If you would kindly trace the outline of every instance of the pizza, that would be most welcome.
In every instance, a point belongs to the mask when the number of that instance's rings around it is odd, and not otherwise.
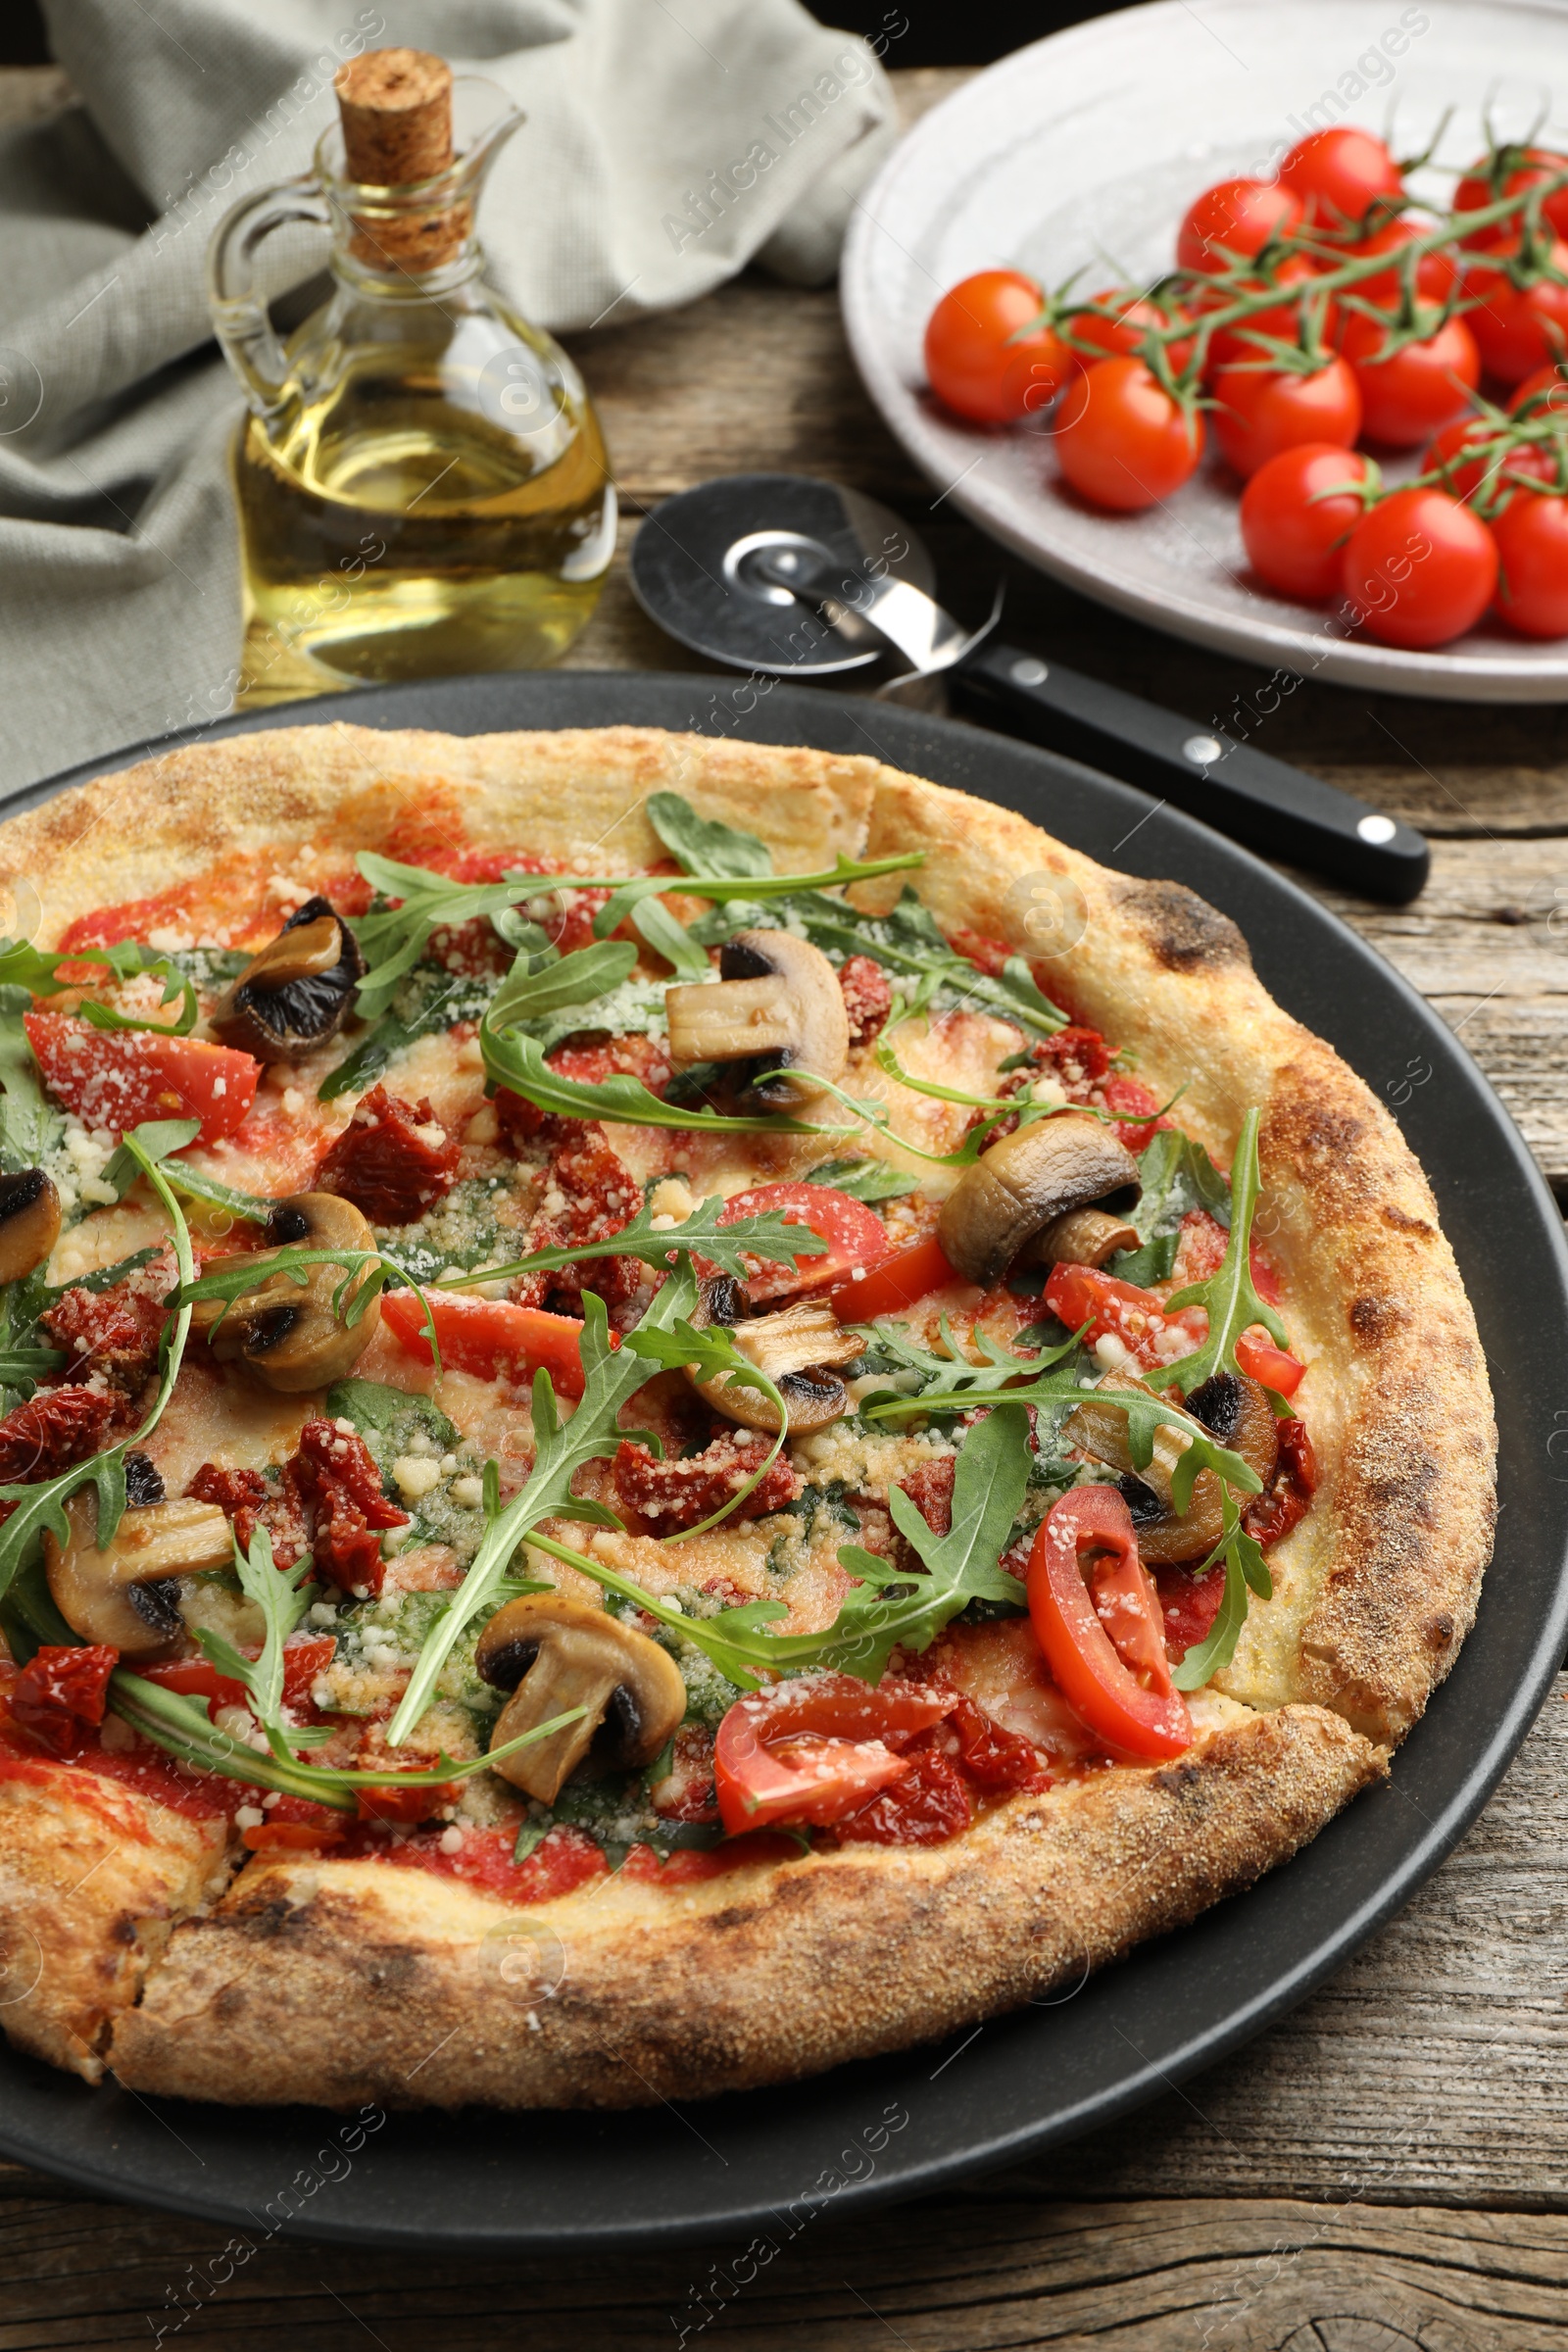
[[[942,2035],[1082,1976],[1254,1883],[1383,1774],[1471,1625],[1493,1528],[1494,1427],[1477,1330],[1425,1178],[1392,1119],[1340,1058],[1269,1000],[1233,923],[1181,886],[1119,876],[1005,810],[863,759],[631,729],[457,738],[329,723],[189,747],[61,795],[0,826],[12,896],[42,914],[0,952],[0,1931],[11,2039],[85,2080],[227,2103],[625,2105],[766,2084]]]

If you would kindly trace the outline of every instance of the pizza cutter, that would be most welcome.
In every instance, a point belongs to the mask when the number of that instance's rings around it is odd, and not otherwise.
[[[894,663],[904,671],[877,690],[885,699],[926,701],[944,684],[997,725],[1136,785],[1258,851],[1332,877],[1362,894],[1402,905],[1421,891],[1430,863],[1427,842],[1409,826],[1298,768],[1051,659],[995,640],[1002,596],[981,628],[968,631],[934,600],[935,573],[924,546],[899,515],[862,494],[809,477],[758,472],[717,478],[668,499],[646,519],[631,550],[631,583],[641,605],[660,626],[690,649],[728,665],[806,679]]]

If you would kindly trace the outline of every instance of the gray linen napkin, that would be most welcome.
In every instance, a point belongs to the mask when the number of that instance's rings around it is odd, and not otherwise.
[[[219,716],[233,703],[241,631],[237,547],[224,456],[241,396],[211,342],[202,265],[212,230],[240,195],[302,172],[335,113],[331,74],[362,49],[403,44],[431,48],[503,86],[529,118],[492,172],[479,223],[494,282],[529,318],[553,328],[579,328],[692,300],[754,259],[796,283],[831,276],[854,196],[894,137],[891,91],[867,47],[811,20],[797,0],[159,0],[156,13],[116,0],[44,0],[55,52],[81,100],[51,121],[0,130],[0,791],[120,745]],[[326,252],[318,232],[283,230],[268,243],[265,283],[274,296],[311,279]]]

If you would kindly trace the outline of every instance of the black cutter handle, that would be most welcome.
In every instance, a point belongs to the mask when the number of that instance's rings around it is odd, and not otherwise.
[[[1306,772],[1054,661],[1049,662],[1019,649],[988,641],[948,676],[959,696],[974,701],[1001,726],[1141,787],[1267,856],[1330,876],[1364,895],[1403,905],[1420,893],[1430,869],[1429,846],[1420,834]]]

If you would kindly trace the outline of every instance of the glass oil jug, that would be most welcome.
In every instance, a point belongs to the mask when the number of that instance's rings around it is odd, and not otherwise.
[[[486,171],[524,118],[489,82],[451,76],[441,61],[396,51],[371,53],[358,67],[403,58],[435,70],[439,170],[383,183],[350,175],[351,163],[400,160],[397,137],[353,151],[354,119],[339,76],[343,119],[318,145],[314,173],[242,201],[218,228],[209,257],[209,294],[219,340],[249,400],[231,459],[241,530],[247,626],[240,708],[368,681],[543,666],[560,657],[591,617],[614,548],[617,505],[596,414],[574,366],[549,335],[525,323],[485,282],[472,215]],[[330,299],[281,345],[253,280],[256,249],[274,228],[306,220],[332,231]],[[402,145],[417,169],[417,140]]]

